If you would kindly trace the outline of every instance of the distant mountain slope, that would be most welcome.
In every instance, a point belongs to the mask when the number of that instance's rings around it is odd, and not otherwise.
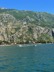
[[[34,24],[41,26],[45,27],[44,26],[50,27],[54,27],[54,15],[52,14],[51,14],[44,12],[37,12],[27,11],[21,10],[23,11],[12,9],[4,9],[0,8],[0,13],[4,13],[7,14],[5,13],[13,15],[16,19],[21,21],[24,22]]]

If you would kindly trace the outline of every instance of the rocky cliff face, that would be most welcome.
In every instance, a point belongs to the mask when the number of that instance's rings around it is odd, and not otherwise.
[[[4,44],[4,43],[8,44],[15,43],[35,43],[39,42],[37,43],[42,42],[42,43],[49,42],[54,42],[53,38],[54,40],[53,32],[54,34],[53,30],[52,25],[50,29],[50,25],[48,28],[48,25],[44,26],[44,22],[42,22],[43,24],[43,26],[39,24],[42,24],[38,21],[40,20],[41,21],[45,20],[44,21],[47,23],[49,18],[47,17],[47,20],[45,15],[44,17],[44,12],[43,14],[39,13],[40,14],[36,13],[36,16],[33,15],[33,14],[33,12],[31,12],[28,13],[26,10],[26,12],[24,11],[22,12],[21,10],[22,15],[19,16],[18,13],[18,11],[15,11],[15,14],[13,15],[12,11],[14,12],[14,10],[6,10],[8,9],[4,10],[6,9],[2,9],[1,11],[0,9],[0,44]],[[36,18],[37,18],[37,21],[35,22],[34,22]],[[24,17],[24,13],[25,15],[27,17]],[[30,16],[29,15],[30,13],[32,14]],[[34,17],[31,17],[32,15],[34,16]],[[54,16],[51,15],[52,18],[53,16],[54,18]],[[51,22],[53,19],[51,18]],[[17,19],[16,17],[17,14]],[[49,16],[50,17],[50,15],[47,16]],[[43,18],[43,20],[41,19]]]

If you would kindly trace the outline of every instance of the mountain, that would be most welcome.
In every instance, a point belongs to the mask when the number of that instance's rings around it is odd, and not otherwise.
[[[0,8],[0,44],[18,44],[23,43],[21,44],[26,43],[44,43],[49,42],[47,43],[54,42],[54,15],[52,14],[51,14],[44,12],[36,12],[30,11],[20,10],[22,11],[13,9],[8,9]]]
[[[24,22],[25,21],[28,23],[32,23],[33,25],[33,23],[37,25],[41,26],[54,27],[54,15],[52,14],[51,14],[44,12],[37,12],[27,11],[21,10],[23,11],[12,9],[8,9],[0,8],[0,14],[3,13],[13,15],[16,19]]]

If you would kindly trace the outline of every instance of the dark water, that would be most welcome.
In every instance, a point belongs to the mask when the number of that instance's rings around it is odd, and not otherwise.
[[[23,47],[13,46],[2,46],[4,47],[0,46],[0,72],[54,72],[54,44],[42,44],[40,45],[36,45],[38,46],[32,45],[28,46],[24,45]]]

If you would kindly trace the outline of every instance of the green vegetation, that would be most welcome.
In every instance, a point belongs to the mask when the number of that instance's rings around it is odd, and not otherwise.
[[[52,43],[53,42],[53,38],[47,34],[42,34],[40,35],[42,36],[38,37],[37,42],[40,43]]]
[[[0,8],[0,44],[18,44],[22,43],[20,44],[34,43],[50,43],[54,42],[54,37],[52,33],[52,30],[54,34],[54,15],[44,12],[39,12],[25,11],[22,10],[22,11],[17,10],[13,9],[4,9]]]

